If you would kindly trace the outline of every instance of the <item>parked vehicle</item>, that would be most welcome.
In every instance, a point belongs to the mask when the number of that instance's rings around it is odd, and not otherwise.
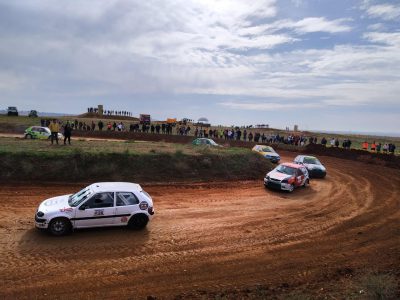
[[[10,116],[17,116],[19,115],[18,112],[17,108],[12,106],[9,106],[7,109],[7,115]]]
[[[32,126],[28,128],[25,131],[24,136],[26,140],[28,138],[33,139],[49,139],[51,135],[50,129],[47,127],[36,126]],[[59,133],[58,132],[58,137],[59,139],[63,139],[64,138],[63,134]]]
[[[323,178],[327,175],[326,169],[317,158],[313,156],[303,155],[299,155],[295,158],[294,163],[298,164],[303,165],[307,168],[310,178]]]
[[[252,151],[254,151],[258,153],[267,159],[269,159],[271,162],[276,163],[280,161],[280,157],[279,155],[272,147],[264,145],[255,145],[252,149]]]
[[[109,226],[126,226],[133,229],[141,229],[145,227],[154,214],[153,202],[151,196],[143,190],[139,184],[124,182],[104,182],[91,184],[75,194],[65,195],[51,198],[44,201],[40,204],[35,215],[35,226],[39,229],[46,229],[52,234],[58,236],[67,234],[76,228],[100,227]]]
[[[297,187],[301,186],[306,187],[309,183],[309,177],[307,169],[303,166],[298,164],[290,163],[282,163],[273,170],[271,172],[267,173],[264,179],[264,183],[265,187],[282,190],[286,191],[291,192]]]
[[[38,117],[38,114],[36,110],[31,110],[28,115],[30,117]]]
[[[217,144],[214,140],[207,138],[198,138],[194,140],[193,140],[192,144],[195,145],[204,145],[217,147],[221,147],[221,145]]]

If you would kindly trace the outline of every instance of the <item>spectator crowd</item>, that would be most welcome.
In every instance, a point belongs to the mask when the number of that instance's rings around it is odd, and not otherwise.
[[[101,131],[138,132],[156,134],[178,135],[185,136],[191,135],[192,129],[188,124],[184,123],[170,124],[172,123],[156,123],[146,124],[134,123],[126,124],[123,122],[99,120],[95,122],[93,119],[90,123],[76,119],[73,121],[56,121],[69,142],[73,130],[82,131]],[[275,144],[279,143],[297,146],[303,146],[307,144],[318,144],[318,137],[307,137],[303,135],[298,135],[290,133],[286,135],[280,134],[265,134],[265,132],[260,133],[257,129],[251,131],[249,127],[243,128],[235,127],[230,129],[218,128],[218,129],[198,127],[196,126],[193,131],[194,137],[223,139],[227,141],[246,141],[250,142]],[[369,143],[366,141],[361,144],[363,150],[367,150],[379,153],[394,153],[396,148],[395,144],[391,143]],[[351,149],[352,143],[351,139],[344,139],[340,142],[338,138],[333,137],[328,141],[325,137],[321,137],[320,144],[327,147],[341,147],[345,149]],[[51,127],[51,119],[41,119],[41,126],[47,127]]]

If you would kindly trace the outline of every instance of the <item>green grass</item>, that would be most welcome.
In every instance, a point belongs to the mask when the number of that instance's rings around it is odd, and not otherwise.
[[[142,154],[176,154],[195,155],[214,154],[218,155],[233,154],[244,154],[249,152],[249,149],[232,147],[222,148],[217,147],[213,148],[204,146],[194,146],[190,144],[183,145],[179,144],[160,142],[143,142],[96,140],[72,139],[71,145],[63,145],[63,141],[59,140],[59,145],[51,145],[50,141],[46,140],[35,140],[19,138],[4,137],[0,137],[0,152],[25,153],[33,153],[38,155],[47,154],[71,154],[77,151],[84,153],[119,153]]]

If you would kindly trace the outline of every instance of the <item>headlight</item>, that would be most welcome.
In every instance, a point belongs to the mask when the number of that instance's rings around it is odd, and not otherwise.
[[[289,180],[285,179],[280,182],[282,183],[288,183],[288,181]]]
[[[44,215],[44,213],[40,211],[38,211],[37,214],[38,217],[43,217]]]

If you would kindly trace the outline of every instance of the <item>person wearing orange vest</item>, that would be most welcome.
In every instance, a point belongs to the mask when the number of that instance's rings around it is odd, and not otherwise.
[[[364,150],[368,150],[368,143],[366,140],[363,144],[362,142],[362,149]]]
[[[371,145],[371,151],[375,151],[376,149],[376,145],[375,140]]]

